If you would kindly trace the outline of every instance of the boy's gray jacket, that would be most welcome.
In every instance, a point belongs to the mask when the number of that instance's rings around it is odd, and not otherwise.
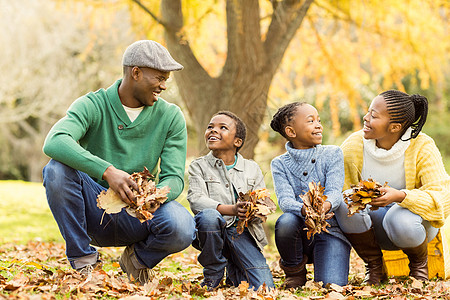
[[[254,190],[265,187],[264,178],[260,168],[257,163],[251,160],[245,159],[239,154],[237,154],[237,161],[235,166],[228,171],[223,161],[215,157],[209,152],[206,156],[200,157],[194,160],[190,165],[188,169],[189,177],[189,186],[187,198],[190,204],[191,209],[195,215],[205,209],[216,209],[219,204],[232,205],[236,203],[233,187],[233,185],[239,195],[240,192],[245,193],[250,190]],[[261,251],[267,243],[267,239],[260,219],[256,218],[248,225],[248,229]],[[236,219],[236,216],[223,216],[227,223],[227,227],[232,226]]]

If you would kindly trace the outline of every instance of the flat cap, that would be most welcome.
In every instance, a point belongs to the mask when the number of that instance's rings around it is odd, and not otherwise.
[[[166,72],[177,71],[183,69],[183,66],[174,60],[166,48],[160,44],[154,41],[150,40],[140,40],[132,44],[126,49],[124,53],[122,62],[123,66],[128,66],[147,67]]]

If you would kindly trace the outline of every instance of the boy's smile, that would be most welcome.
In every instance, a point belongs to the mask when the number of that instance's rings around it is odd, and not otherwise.
[[[236,126],[235,121],[231,118],[225,115],[215,115],[211,120],[206,129],[205,134],[205,141],[208,149],[212,151],[216,157],[222,156],[223,154],[229,152],[233,158],[236,152],[236,149],[242,144],[242,140],[236,137]]]

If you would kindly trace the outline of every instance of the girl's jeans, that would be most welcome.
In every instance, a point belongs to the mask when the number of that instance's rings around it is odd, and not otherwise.
[[[334,213],[343,232],[348,233],[361,233],[366,231],[373,227],[377,242],[383,250],[398,250],[401,248],[413,248],[422,244],[427,237],[430,242],[437,234],[439,229],[434,227],[427,221],[418,215],[411,212],[411,211],[396,204],[392,204],[385,207],[381,207],[373,211],[369,209],[370,205],[367,205],[364,211],[356,213],[350,217],[347,216],[348,208],[346,204],[342,203]]]
[[[327,233],[316,234],[308,241],[304,220],[300,217],[291,213],[283,213],[276,222],[275,231],[275,241],[281,257],[282,264],[287,267],[294,267],[301,263],[304,254],[308,255],[308,261],[313,262],[314,268],[314,281],[318,282],[322,281],[324,286],[329,283],[333,283],[342,286],[347,285],[348,281],[350,252],[351,248],[346,242],[339,238]]]
[[[152,268],[168,255],[182,250],[189,246],[195,237],[195,225],[192,217],[182,205],[175,201],[171,201],[162,205],[154,214],[154,218],[142,223],[136,218],[131,216],[123,210],[116,214],[105,214],[103,209],[98,208],[96,200],[99,193],[105,189],[86,174],[52,159],[45,167],[43,171],[43,181],[46,191],[48,203],[62,235],[66,242],[66,254],[73,268],[78,269],[90,264],[94,264],[98,258],[97,250],[90,245],[101,246],[126,246],[134,244],[134,250],[140,262],[148,268]]]
[[[242,234],[238,234],[234,226],[226,228],[226,222],[220,213],[214,209],[206,209],[195,215],[195,220],[198,231],[198,237],[194,244],[201,252],[197,259],[204,268],[204,278],[216,281],[223,277],[225,269],[227,269],[227,282],[231,281],[232,285],[237,286],[243,281],[248,282],[250,287],[259,288],[264,282],[269,288],[274,288],[273,278],[264,256],[257,246],[253,238],[246,227]]]

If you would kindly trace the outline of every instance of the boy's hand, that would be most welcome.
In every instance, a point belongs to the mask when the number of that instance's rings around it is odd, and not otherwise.
[[[103,179],[107,181],[110,187],[121,197],[122,201],[129,205],[133,203],[134,197],[133,193],[130,188],[131,187],[138,191],[138,187],[135,181],[131,179],[130,175],[126,172],[118,169],[111,165],[106,170],[103,175]]]
[[[234,206],[235,215],[239,217],[241,219],[245,219],[246,217],[247,208],[246,207],[247,202],[238,201]]]

